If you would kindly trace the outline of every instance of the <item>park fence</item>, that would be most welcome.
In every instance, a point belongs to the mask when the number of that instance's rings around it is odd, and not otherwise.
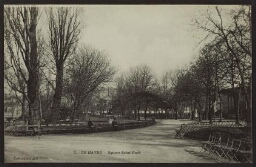
[[[185,124],[181,124],[181,126],[180,128],[175,130],[176,131],[176,135],[175,138],[182,138],[189,133],[191,133],[197,131],[202,131],[206,129],[209,130],[219,128],[217,129],[224,128],[237,128],[246,127],[247,125],[247,123],[243,121],[241,121],[238,123],[234,121],[222,121],[220,122],[211,122],[213,123],[205,122],[198,122]]]

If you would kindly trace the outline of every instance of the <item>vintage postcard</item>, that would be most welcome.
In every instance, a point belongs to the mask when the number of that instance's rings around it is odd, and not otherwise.
[[[233,163],[253,163],[252,139],[252,22],[251,5],[84,5],[4,5],[4,163]]]

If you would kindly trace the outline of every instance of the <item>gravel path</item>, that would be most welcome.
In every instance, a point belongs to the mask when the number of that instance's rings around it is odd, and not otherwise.
[[[213,159],[206,158],[201,156],[197,153],[200,148],[200,142],[195,140],[185,139],[175,139],[175,129],[180,127],[180,124],[184,123],[184,121],[174,120],[157,120],[156,125],[144,128],[113,132],[109,132],[86,134],[47,135],[40,136],[40,139],[36,136],[28,137],[21,137],[5,136],[5,163],[17,163],[19,162],[24,163],[31,162],[35,163],[44,162],[71,162],[76,163],[80,162],[87,163],[148,163],[152,162],[157,163],[216,163]]]

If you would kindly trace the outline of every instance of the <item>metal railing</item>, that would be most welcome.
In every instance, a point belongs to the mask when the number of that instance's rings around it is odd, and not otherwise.
[[[208,128],[221,127],[243,127],[247,126],[247,123],[243,121],[241,121],[238,123],[234,121],[222,121],[220,122],[198,122],[186,124],[182,124],[182,125],[179,130],[176,130],[177,135],[175,136],[180,136],[182,138],[185,134],[189,132],[196,131]]]

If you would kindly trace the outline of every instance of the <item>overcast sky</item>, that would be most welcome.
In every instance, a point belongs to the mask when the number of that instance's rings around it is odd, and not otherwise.
[[[208,9],[214,9],[215,6],[199,5],[75,5],[81,12],[81,17],[84,28],[80,37],[80,44],[92,45],[94,48],[105,51],[109,56],[113,65],[117,67],[120,73],[126,71],[131,67],[142,64],[148,64],[153,70],[158,78],[166,71],[183,67],[198,55],[200,47],[196,47],[200,41],[206,36],[201,32],[197,32],[193,30],[191,19],[201,17],[203,12],[201,11]],[[47,22],[45,19],[41,19],[40,27],[44,27]],[[227,6],[221,6],[221,8],[232,9],[239,6]]]
[[[127,71],[130,67],[142,64],[146,64],[150,66],[157,75],[157,76],[161,76],[165,71],[178,68],[189,62],[198,49],[194,49],[199,42],[200,38],[192,33],[190,24],[191,14],[198,10],[198,7],[192,6],[160,5],[141,5],[137,6],[109,5],[92,5],[83,7],[83,21],[85,24],[85,28],[81,37],[81,42],[106,51],[110,57],[114,66],[116,66],[121,71]]]

